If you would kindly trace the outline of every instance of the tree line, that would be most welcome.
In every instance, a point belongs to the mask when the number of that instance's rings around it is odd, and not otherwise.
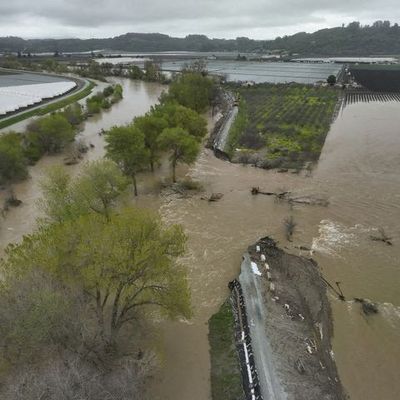
[[[62,110],[43,117],[32,120],[28,125],[24,133],[10,132],[0,135],[0,184],[6,184],[18,181],[26,178],[28,174],[28,166],[34,164],[45,154],[53,154],[61,152],[66,146],[74,142],[79,125],[90,115],[98,112],[102,109],[108,108],[113,104],[121,99],[123,95],[122,85],[107,86],[103,91],[96,94],[90,97],[86,100],[86,110],[79,103],[75,103],[66,107]]]
[[[335,56],[343,55],[366,56],[373,54],[400,54],[400,45],[398,39],[399,27],[397,23],[392,24],[388,21],[377,21],[370,25],[362,26],[359,22],[355,21],[335,28],[322,29],[312,33],[300,32],[293,35],[278,37],[273,40],[255,40],[245,37],[238,37],[234,39],[211,39],[204,35],[188,35],[184,38],[177,38],[161,34],[129,33],[112,38],[94,39],[44,39],[26,40],[16,37],[0,37],[0,51],[52,52],[56,54],[60,52],[93,51],[106,48],[121,51],[147,52],[152,51],[209,51],[256,52],[262,53],[273,50],[280,50],[303,55],[313,55],[320,56],[324,55]]]
[[[98,62],[93,59],[88,59],[88,62],[84,64],[62,59],[54,58],[46,58],[46,59],[26,57],[21,58],[13,55],[7,55],[0,58],[0,67],[13,69],[42,72],[40,71],[52,72],[61,74],[73,72],[82,77],[87,78],[94,79],[99,81],[106,82],[106,78],[111,76],[120,77],[126,77],[136,80],[142,80],[150,82],[158,82],[166,84],[172,82],[166,75],[162,73],[160,65],[156,62],[148,60],[144,62],[144,69],[134,65],[125,70],[121,64],[114,64],[106,62]]]

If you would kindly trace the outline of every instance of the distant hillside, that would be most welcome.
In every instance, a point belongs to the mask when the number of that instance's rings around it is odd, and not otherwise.
[[[268,42],[269,49],[284,49],[292,53],[298,53],[302,55],[331,56],[358,56],[381,55],[393,55],[400,54],[400,28],[398,24],[391,25],[389,21],[377,21],[371,26],[361,26],[359,22],[354,22],[345,27],[340,27],[328,29],[323,29],[311,34],[304,33],[298,33],[294,35],[278,38],[273,41]]]
[[[87,51],[107,49],[107,50],[141,52],[150,51],[216,51],[263,52],[278,50],[303,56],[337,56],[344,55],[361,56],[391,54],[400,54],[400,29],[398,24],[391,25],[389,21],[377,21],[371,26],[362,26],[357,21],[346,26],[320,30],[311,34],[303,32],[290,36],[279,37],[274,40],[254,40],[242,37],[234,39],[211,39],[203,35],[189,35],[184,38],[176,38],[157,33],[148,34],[130,33],[112,38],[98,39],[36,39],[26,40],[16,37],[6,37],[0,38],[0,51],[23,52],[62,52]]]

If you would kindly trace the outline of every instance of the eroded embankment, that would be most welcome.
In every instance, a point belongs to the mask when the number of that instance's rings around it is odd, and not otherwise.
[[[230,160],[229,156],[226,152],[226,148],[229,137],[229,133],[232,125],[234,122],[238,112],[238,108],[235,97],[230,91],[227,91],[220,88],[218,99],[219,99],[217,109],[217,120],[211,133],[208,140],[207,147],[213,150],[216,157],[226,160]]]
[[[278,248],[272,239],[264,238],[249,248],[243,260],[239,282],[242,290],[248,331],[251,338],[251,349],[254,355],[254,366],[257,372],[261,395],[265,399],[328,400],[345,399],[346,395],[339,379],[331,346],[333,330],[330,305],[326,293],[327,289],[321,278],[320,272],[316,263],[309,259],[289,254]],[[242,364],[242,369],[248,368]]]

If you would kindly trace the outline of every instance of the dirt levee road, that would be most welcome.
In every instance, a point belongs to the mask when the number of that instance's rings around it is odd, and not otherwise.
[[[339,379],[331,346],[332,329],[331,312],[326,293],[326,288],[320,276],[318,266],[311,260],[286,253],[277,247],[275,242],[268,238],[263,238],[254,246],[249,247],[249,253],[245,254],[239,279],[242,286],[257,371],[264,400],[338,400],[347,399]]]

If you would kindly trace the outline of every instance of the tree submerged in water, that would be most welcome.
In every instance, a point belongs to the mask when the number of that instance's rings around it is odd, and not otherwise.
[[[295,229],[295,228],[297,224],[294,220],[293,216],[291,216],[284,219],[285,234],[286,238],[288,241],[292,241],[292,237],[294,233]]]
[[[170,153],[170,158],[172,169],[172,179],[175,184],[176,181],[176,168],[179,163],[191,164],[195,161],[200,149],[199,142],[194,137],[187,133],[184,129],[178,127],[176,128],[168,128],[163,131],[159,138],[160,147]]]

